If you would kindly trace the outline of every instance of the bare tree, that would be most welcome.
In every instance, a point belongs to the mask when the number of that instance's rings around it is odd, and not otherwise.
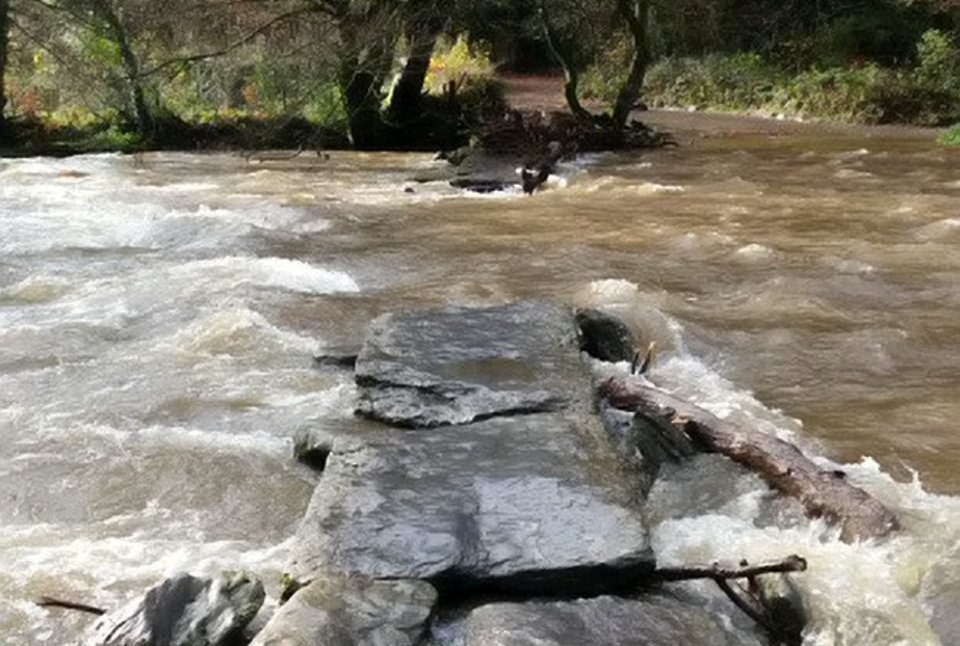
[[[633,58],[628,76],[621,87],[612,111],[614,126],[622,129],[626,124],[630,114],[639,99],[650,58],[648,34],[649,24],[649,0],[617,0],[617,14],[626,26],[631,37],[633,48]]]
[[[132,47],[131,40],[121,18],[122,5],[118,2],[107,0],[85,0],[89,5],[89,10],[102,27],[104,36],[115,43],[118,47],[123,67],[124,80],[129,100],[135,120],[137,132],[142,135],[149,135],[153,128],[153,117],[146,101],[140,62]]]
[[[538,14],[548,45],[562,67],[566,77],[565,94],[570,111],[579,117],[590,117],[589,113],[580,105],[577,88],[580,74],[591,62],[601,48],[608,42],[613,32],[625,31],[629,37],[633,53],[630,68],[610,112],[613,128],[622,130],[639,98],[648,65],[651,59],[649,43],[649,22],[650,0],[539,0]]]
[[[408,0],[403,14],[404,30],[409,46],[409,55],[392,94],[389,110],[391,117],[402,123],[417,118],[422,112],[422,99],[424,83],[429,69],[430,60],[438,39],[447,21],[449,10],[444,10],[444,6],[450,6],[436,0]]]
[[[306,0],[317,10],[334,22],[338,36],[337,49],[339,62],[338,79],[347,114],[350,139],[355,148],[365,149],[375,147],[379,142],[383,127],[381,108],[383,86],[393,61],[393,55],[401,23],[402,3],[373,0]]]
[[[0,136],[4,132],[6,123],[4,114],[4,110],[7,102],[5,87],[7,60],[7,54],[9,41],[10,11],[10,0],[0,0]]]

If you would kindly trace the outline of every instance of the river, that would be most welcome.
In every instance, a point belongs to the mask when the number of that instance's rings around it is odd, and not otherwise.
[[[353,425],[351,376],[315,369],[312,354],[356,348],[370,319],[383,311],[451,303],[482,305],[535,296],[610,307],[625,317],[643,341],[657,341],[653,380],[721,414],[789,438],[832,462],[901,515],[905,531],[887,542],[847,546],[819,522],[772,525],[756,518],[765,490],[753,481],[696,494],[714,499],[709,513],[697,511],[703,500],[684,500],[677,510],[654,513],[654,544],[663,563],[776,558],[795,551],[809,559],[811,568],[800,579],[811,618],[806,645],[953,644],[960,628],[960,360],[960,227],[958,154],[936,146],[929,132],[777,125],[659,113],[652,118],[678,129],[681,147],[640,153],[595,155],[562,166],[567,185],[529,197],[514,192],[470,197],[439,183],[415,184],[408,178],[436,163],[423,155],[332,152],[329,161],[311,156],[256,164],[234,155],[165,153],[0,160],[0,644],[72,644],[89,618],[36,608],[31,601],[45,594],[111,607],[174,571],[245,567],[264,575],[273,593],[317,476],[291,459],[291,437],[303,424]]]

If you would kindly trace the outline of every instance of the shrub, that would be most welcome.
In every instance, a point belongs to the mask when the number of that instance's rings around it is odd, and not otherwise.
[[[729,56],[713,55],[701,59],[681,58],[666,59],[649,70],[645,87],[645,97],[653,106],[691,106],[728,110],[746,110],[762,106],[769,102],[782,78],[781,72],[765,61],[757,54],[743,53]]]
[[[491,79],[495,77],[496,67],[487,48],[477,43],[471,43],[466,35],[461,35],[452,43],[443,40],[439,43],[431,60],[425,83],[428,92],[435,95],[441,95],[450,82],[456,83],[458,87],[480,79]]]
[[[953,147],[960,146],[960,122],[951,127],[941,136],[940,141],[942,144]]]
[[[940,30],[929,30],[922,35],[917,47],[918,60],[917,73],[920,82],[927,87],[955,92],[960,91],[960,52],[951,38]]]
[[[646,100],[653,106],[684,107],[738,111],[755,110],[862,123],[906,123],[925,126],[937,126],[960,121],[960,51],[948,36],[935,29],[923,34],[917,46],[917,62],[914,68],[889,68],[870,62],[842,67],[813,68],[790,75],[755,54],[713,55],[698,59],[668,57],[650,68],[645,89]]]

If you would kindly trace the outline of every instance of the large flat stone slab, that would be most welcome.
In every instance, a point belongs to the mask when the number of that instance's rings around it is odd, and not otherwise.
[[[366,577],[320,574],[308,585],[300,590],[284,605],[280,608],[253,641],[250,646],[362,646],[366,645],[389,646],[413,646],[419,643],[437,598],[436,592],[430,584],[420,581],[377,581]]]
[[[488,308],[451,308],[385,315],[374,322],[357,361],[356,378],[360,387],[358,413],[399,426],[424,427],[465,423],[494,416],[558,410],[588,401],[592,395],[587,372],[580,359],[579,334],[571,308],[555,303],[529,301]]]
[[[587,413],[569,411],[495,419],[433,431],[403,431],[391,429],[335,444],[299,532],[299,556],[294,568],[299,575],[330,571],[359,573],[374,577],[429,579],[444,588],[492,587],[505,590],[539,592],[589,594],[627,584],[655,566],[631,482],[598,419]]]
[[[471,612],[465,622],[464,639],[458,642],[464,646],[681,646],[762,646],[762,642],[754,635],[725,625],[716,617],[705,611],[668,597],[647,597],[637,600],[607,596],[577,601],[512,603],[500,603],[483,606]]]

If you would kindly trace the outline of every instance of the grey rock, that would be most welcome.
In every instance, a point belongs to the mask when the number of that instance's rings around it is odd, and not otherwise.
[[[332,450],[336,434],[326,428],[314,425],[298,428],[294,436],[294,456],[297,460],[318,470],[324,470],[329,454]]]
[[[456,188],[462,188],[466,190],[502,190],[511,186],[519,186],[520,180],[516,169],[521,166],[521,161],[518,157],[490,155],[479,150],[466,147],[437,156],[435,160],[446,160],[450,163],[421,170],[409,179],[418,183],[446,181]]]
[[[325,369],[342,370],[353,370],[355,366],[357,358],[357,352],[343,351],[345,352],[331,352],[320,355],[314,356],[314,364],[319,368]]]
[[[437,598],[436,591],[427,582],[406,580],[378,581],[367,577],[338,575],[324,573],[300,590],[278,610],[267,625],[254,639],[251,646],[412,646],[420,640]]]
[[[576,313],[576,321],[581,331],[583,340],[582,349],[592,356],[603,361],[613,362],[628,361],[633,360],[635,342],[632,332],[622,321],[614,316],[596,309],[582,309]]]
[[[101,617],[94,625],[91,636],[84,642],[89,646],[217,646],[231,643],[258,612],[264,600],[264,590],[260,581],[243,573],[227,573],[214,578],[200,578],[185,574],[175,576],[147,591],[144,597]]]
[[[510,182],[505,182],[500,179],[496,179],[472,177],[462,177],[450,180],[449,184],[454,188],[466,190],[472,192],[484,194],[502,191],[510,186],[518,184],[516,181]]]
[[[578,331],[570,308],[558,304],[542,302],[522,302],[501,306],[476,309],[458,307],[390,315],[375,320],[356,364],[356,380],[360,387],[358,413],[400,426],[423,427],[464,423],[497,415],[550,411],[585,403],[592,395],[589,376],[580,359]]]
[[[501,603],[486,605],[471,612],[465,621],[463,646],[667,646],[761,646],[762,642],[755,635],[725,626],[718,618],[704,611],[668,597],[648,596],[637,600],[612,597],[600,597],[586,600],[551,602]]]
[[[635,583],[655,566],[634,490],[609,437],[594,416],[584,412],[567,412],[493,419],[431,432],[386,430],[363,439],[337,442],[298,533],[298,557],[294,569],[299,577],[318,571],[356,572],[377,578],[427,578],[444,590],[483,589],[516,593],[595,594]]]

